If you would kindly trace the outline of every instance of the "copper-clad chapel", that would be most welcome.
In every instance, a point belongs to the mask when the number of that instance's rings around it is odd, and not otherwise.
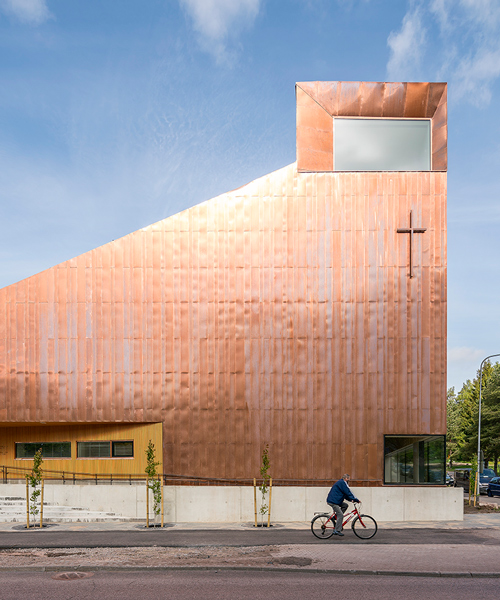
[[[447,87],[444,83],[309,82],[297,84],[297,162],[229,192],[0,290],[0,465],[24,466],[40,443],[51,469],[81,472],[144,473],[144,449],[151,438],[159,450],[162,472],[182,476],[245,480],[258,476],[263,446],[269,444],[272,478],[323,484],[347,471],[359,486],[442,484],[446,422],[446,241]]]

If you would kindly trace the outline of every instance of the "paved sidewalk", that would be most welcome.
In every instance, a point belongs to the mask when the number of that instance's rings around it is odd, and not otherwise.
[[[478,529],[482,528],[493,529],[500,529],[500,514],[486,514],[464,515],[463,521],[416,521],[378,522],[379,529],[414,529],[429,528],[438,530],[447,529],[459,530],[464,529]],[[137,530],[138,526],[145,525],[145,521],[137,520],[138,521],[110,522],[80,522],[56,523],[57,531],[128,531]],[[252,523],[165,523],[165,528],[192,530],[230,530],[255,529]],[[294,530],[310,530],[310,521],[298,522],[273,523],[273,527]],[[25,523],[15,522],[17,523],[0,523],[0,532],[15,531],[22,530],[29,533],[24,527]]]

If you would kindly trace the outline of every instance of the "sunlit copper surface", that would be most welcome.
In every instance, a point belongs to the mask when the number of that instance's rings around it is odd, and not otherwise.
[[[447,171],[447,83],[395,83],[373,82],[302,82],[296,84],[297,114],[297,163],[299,172],[312,171],[334,171],[334,128],[333,117],[339,116],[350,117],[425,118],[431,120],[432,171]]]
[[[263,444],[270,443],[271,475],[276,478],[328,480],[348,471],[354,480],[381,484],[383,475],[383,434],[443,434],[446,430],[446,176],[445,172],[405,173],[299,173],[295,163],[251,183],[0,290],[0,424],[47,422],[163,422],[163,459],[165,472],[213,477],[249,478],[258,476]],[[398,235],[397,229],[407,225],[410,210],[417,225],[427,229],[413,240],[414,278],[408,277],[408,236]]]

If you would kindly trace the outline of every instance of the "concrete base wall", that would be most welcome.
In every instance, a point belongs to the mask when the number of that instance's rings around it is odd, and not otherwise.
[[[463,492],[462,488],[420,487],[396,487],[358,488],[352,487],[353,493],[362,500],[362,512],[371,515],[378,521],[428,521],[463,520]],[[252,487],[218,486],[166,486],[164,490],[164,518],[166,522],[177,523],[188,522],[211,523],[242,523],[254,521],[254,492]],[[112,511],[123,516],[142,519],[146,519],[146,494],[145,485],[72,485],[46,484],[43,498],[46,502],[107,512]],[[277,522],[311,521],[315,511],[329,511],[326,499],[329,487],[274,487],[272,491],[271,520]],[[0,484],[0,496],[25,496],[26,487],[22,484]]]

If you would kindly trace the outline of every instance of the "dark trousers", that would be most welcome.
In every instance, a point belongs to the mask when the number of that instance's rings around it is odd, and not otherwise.
[[[335,532],[341,532],[342,530],[343,515],[349,506],[346,502],[342,502],[341,506],[333,503],[328,503],[332,508],[336,515],[336,521]]]

